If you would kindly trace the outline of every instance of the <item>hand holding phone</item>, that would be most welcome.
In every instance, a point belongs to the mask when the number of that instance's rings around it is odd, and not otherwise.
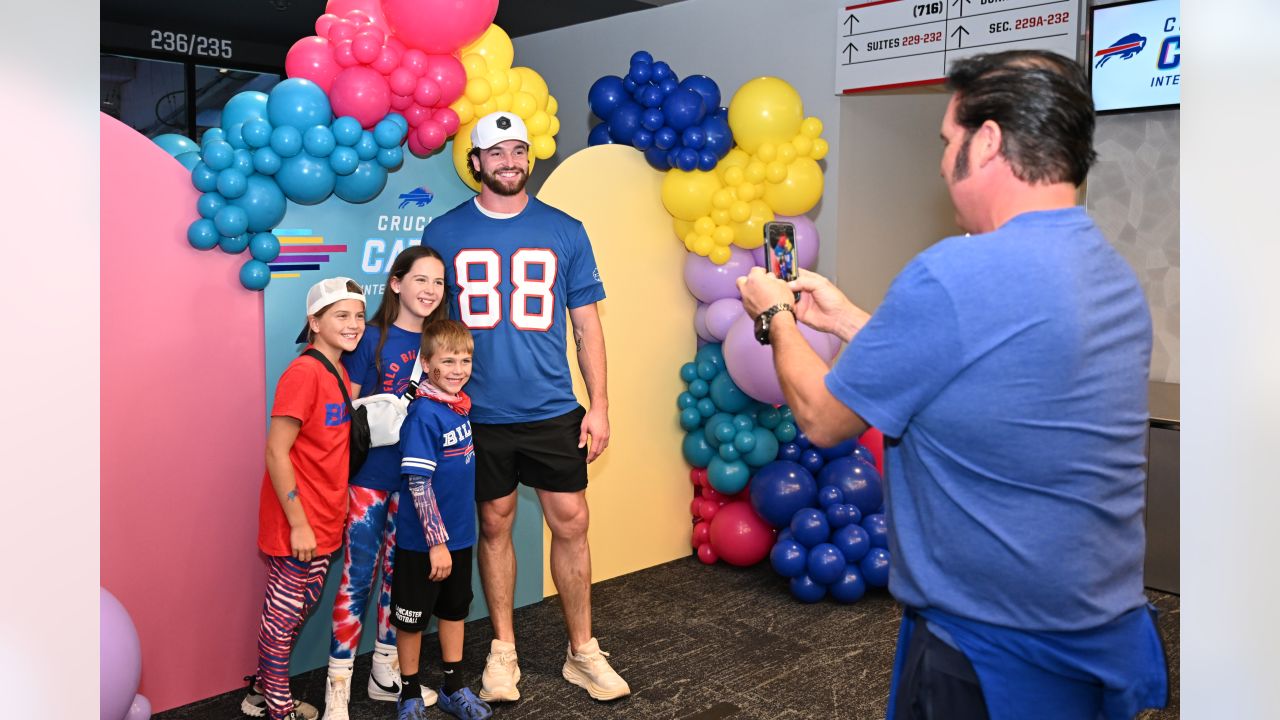
[[[780,279],[789,282],[798,279],[798,255],[794,223],[774,221],[764,224],[766,269]],[[799,300],[799,293],[795,293],[796,299]]]

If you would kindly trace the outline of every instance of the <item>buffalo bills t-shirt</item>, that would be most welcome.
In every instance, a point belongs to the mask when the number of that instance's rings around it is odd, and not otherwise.
[[[407,331],[394,325],[389,327],[380,354],[375,358],[382,332],[380,328],[369,324],[355,351],[343,355],[342,361],[354,383],[360,385],[360,397],[383,393],[403,394],[409,383],[421,343],[421,333]],[[351,485],[377,490],[394,491],[400,487],[399,465],[401,453],[398,445],[371,447],[364,463],[351,479]],[[388,295],[385,301],[394,301]]]
[[[396,519],[397,533],[396,546],[420,552],[429,552],[422,523],[408,487],[407,476],[418,475],[431,479],[432,490],[449,538],[445,545],[451,550],[459,550],[474,546],[476,539],[475,481],[475,455],[470,420],[446,405],[427,398],[419,398],[412,403],[401,429],[401,447],[403,451],[401,470],[405,479],[400,488],[400,501]]]

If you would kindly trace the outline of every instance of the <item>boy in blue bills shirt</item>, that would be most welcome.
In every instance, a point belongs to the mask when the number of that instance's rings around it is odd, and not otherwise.
[[[464,624],[472,598],[471,584],[472,548],[476,542],[474,450],[469,416],[471,400],[461,389],[471,377],[473,340],[464,324],[446,319],[429,324],[423,331],[420,354],[425,375],[400,431],[402,484],[397,519],[397,544],[391,601],[402,679],[398,720],[425,720],[426,714],[419,669],[422,635],[433,613],[437,618],[444,677],[438,696],[440,709],[463,720],[480,720],[492,716],[491,708],[466,687],[461,676]]]

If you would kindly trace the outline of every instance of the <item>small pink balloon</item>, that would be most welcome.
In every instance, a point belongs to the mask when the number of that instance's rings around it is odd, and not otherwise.
[[[412,72],[405,68],[401,67],[396,67],[387,77],[389,86],[394,94],[402,96],[412,96],[417,84],[417,79]]]
[[[723,298],[713,302],[708,306],[705,318],[705,327],[716,343],[724,340],[732,324],[745,313],[741,300],[737,298]]]
[[[439,106],[449,105],[461,97],[466,87],[467,79],[465,68],[456,56],[445,54],[427,55],[424,65],[424,74],[439,84],[441,95]]]
[[[712,487],[706,486],[701,489],[701,494],[703,498],[714,501],[719,502],[723,501],[726,496]]]
[[[316,34],[327,38],[330,29],[333,23],[340,19],[337,15],[331,13],[327,13],[318,17],[315,23]]]
[[[451,53],[479,38],[494,20],[499,0],[381,0],[381,7],[389,28],[404,44],[432,53]]]
[[[408,50],[407,46],[393,35],[389,35],[386,40],[386,45],[394,49],[398,55],[403,55]]]
[[[431,151],[426,149],[419,141],[415,132],[410,132],[408,135],[407,145],[411,153],[419,157],[425,157],[431,154]]]
[[[433,151],[444,145],[448,137],[443,128],[439,123],[433,120],[426,120],[417,127],[416,133],[423,146],[429,150]]]
[[[428,77],[424,77],[418,79],[413,95],[415,102],[425,107],[431,108],[435,106],[440,99],[441,94],[439,85],[434,81]]]
[[[697,553],[698,559],[705,564],[709,565],[717,562],[719,558],[718,556],[712,548],[709,542],[697,547]]]
[[[700,545],[706,544],[709,538],[709,524],[706,522],[699,522],[694,525],[692,532],[692,541],[695,548]]]
[[[348,68],[353,67],[359,64],[353,53],[352,40],[342,40],[333,45],[333,56],[336,63],[343,68]]]
[[[342,68],[335,62],[330,42],[323,37],[311,36],[297,40],[286,55],[285,67],[287,76],[291,78],[303,78],[313,81],[327,93],[335,77],[341,72]]]
[[[706,499],[702,499],[700,502],[699,515],[705,520],[712,520],[720,509],[720,505],[715,501]]]
[[[394,48],[384,45],[381,50],[379,56],[371,65],[374,69],[385,75],[388,75],[399,67],[401,53]]]
[[[391,100],[391,108],[402,113],[407,109],[413,105],[413,101],[412,96],[396,94],[393,92]]]
[[[375,38],[372,34],[365,32],[361,32],[353,38],[351,46],[353,55],[360,64],[369,64],[378,59],[382,49],[381,41]]]
[[[355,24],[344,19],[338,19],[330,25],[328,37],[333,42],[337,43],[354,38],[357,32],[357,28]]]
[[[411,128],[416,128],[426,121],[430,118],[430,110],[420,105],[414,103],[403,113]]]
[[[386,116],[390,109],[391,92],[384,77],[376,71],[362,66],[346,68],[334,79],[329,95],[333,111],[336,116],[348,115],[354,117],[366,129],[372,128],[375,124]]]
[[[376,42],[379,47],[383,46],[385,42],[386,36],[385,32],[381,29],[373,25],[368,23],[367,15],[359,11],[354,11],[348,14],[348,20],[358,16],[366,19],[362,22],[356,22],[359,28],[359,32],[357,36],[364,35],[370,37]]]
[[[402,54],[400,62],[401,66],[413,72],[416,77],[423,75],[425,72],[428,64],[427,55],[420,50],[414,49],[409,49]]]
[[[452,137],[457,131],[460,125],[460,118],[454,110],[447,107],[435,109],[432,118],[443,127],[447,135]]]
[[[342,17],[353,11],[358,11],[364,14],[368,21],[381,29],[386,30],[387,26],[385,18],[382,13],[380,0],[329,0],[326,5],[326,12]]]

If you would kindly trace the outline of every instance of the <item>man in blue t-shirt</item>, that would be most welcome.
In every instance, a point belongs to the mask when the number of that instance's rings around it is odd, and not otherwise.
[[[789,285],[757,269],[738,282],[761,343],[771,344],[781,385],[800,427],[818,444],[829,445],[877,426],[887,438],[890,591],[905,606],[889,706],[889,718],[1124,718],[1166,702],[1167,679],[1163,648],[1142,586],[1145,434],[1151,329],[1148,307],[1134,274],[1075,201],[1092,161],[1093,107],[1083,69],[1065,57],[1038,51],[1011,51],[954,62],[948,80],[953,93],[940,129],[944,145],[941,170],[965,236],[949,237],[914,258],[900,273],[874,316],[860,310],[827,280],[811,272]],[[797,321],[837,334],[850,345],[830,371],[799,335]]]
[[[477,454],[476,498],[481,527],[477,558],[494,634],[482,679],[480,698],[488,702],[518,700],[520,672],[516,653],[513,614],[516,565],[512,537],[519,482],[535,489],[552,537],[550,560],[552,578],[561,598],[569,642],[562,675],[600,701],[629,695],[629,686],[611,667],[592,632],[590,609],[590,553],[588,544],[587,465],[602,453],[610,440],[604,338],[596,303],[606,297],[592,249],[582,223],[528,195],[529,145],[525,124],[515,113],[501,111],[481,117],[471,133],[468,161],[481,193],[431,222],[422,240],[445,258],[446,284],[453,298],[450,315],[470,328],[475,342],[475,366],[469,389],[474,403],[471,417]],[[574,397],[565,340],[570,324],[591,407],[585,410]]]

